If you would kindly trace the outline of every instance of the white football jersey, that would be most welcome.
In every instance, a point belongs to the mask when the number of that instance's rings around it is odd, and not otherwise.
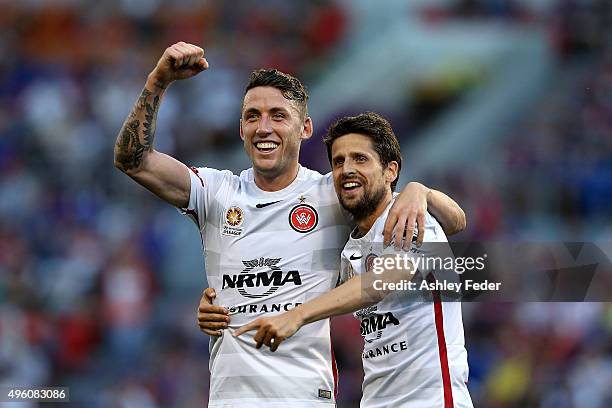
[[[441,302],[439,292],[420,292],[421,297],[415,298],[416,291],[408,292],[391,292],[380,302],[370,307],[355,312],[354,316],[361,321],[361,333],[364,338],[364,347],[362,359],[365,374],[361,407],[449,408],[454,407],[473,407],[467,388],[468,374],[467,354],[464,344],[464,336],[460,302]],[[360,238],[353,238],[354,230],[342,253],[341,281],[346,281],[355,274],[372,273],[374,259],[382,255],[393,254],[408,255],[412,260],[419,256],[434,256],[427,250],[443,251],[442,258],[451,253],[445,234],[436,219],[427,213],[423,249],[412,246],[412,251],[396,251],[393,246],[383,249],[383,228],[391,203],[376,221],[368,233]],[[440,242],[431,246],[430,242]]]
[[[280,191],[266,192],[256,186],[252,169],[244,170],[239,177],[230,172],[206,168],[192,168],[189,206],[182,211],[191,217],[198,226],[203,240],[206,272],[209,286],[215,289],[217,295],[214,304],[229,308],[231,317],[230,326],[218,340],[211,339],[209,407],[292,407],[335,406],[336,374],[331,348],[329,319],[305,326],[273,353],[266,347],[255,349],[254,330],[237,338],[231,336],[235,329],[261,316],[285,312],[336,287],[340,265],[340,254],[349,234],[352,220],[339,204],[331,176],[300,167],[297,178],[288,186]]]

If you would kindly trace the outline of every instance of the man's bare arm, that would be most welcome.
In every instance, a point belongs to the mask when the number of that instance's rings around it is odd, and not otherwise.
[[[394,243],[397,250],[402,248],[407,251],[410,247],[412,238],[412,231],[416,223],[418,231],[416,243],[419,247],[423,243],[425,220],[425,214],[428,210],[439,222],[447,235],[452,235],[463,230],[466,224],[465,214],[459,205],[444,193],[429,188],[418,182],[411,182],[406,185],[397,198],[389,211],[384,228],[384,242],[385,246]]]
[[[414,267],[403,269],[387,269],[378,274],[364,274],[355,276],[343,284],[330,291],[287,312],[273,317],[259,318],[239,328],[234,333],[235,337],[251,330],[258,329],[254,337],[257,349],[265,344],[275,351],[281,342],[290,337],[304,325],[310,323],[334,316],[350,313],[379,302],[389,293],[389,284],[413,279],[414,275]],[[373,285],[374,280],[380,280],[379,289]]]
[[[164,200],[178,207],[184,207],[188,205],[190,190],[190,178],[187,167],[179,161],[167,155],[157,151],[153,148],[158,110],[166,88],[174,81],[194,76],[208,67],[208,63],[203,57],[204,53],[201,48],[181,42],[167,48],[154,69],[149,75],[144,88],[118,134],[114,150],[114,158],[115,166],[126,174]]]
[[[428,196],[429,211],[439,222],[447,236],[453,235],[464,230],[466,226],[466,217],[463,210],[455,201],[445,194],[436,190],[430,189]]]

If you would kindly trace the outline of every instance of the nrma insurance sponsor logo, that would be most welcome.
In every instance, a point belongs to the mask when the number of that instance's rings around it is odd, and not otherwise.
[[[396,326],[400,324],[399,320],[390,312],[388,312],[383,314],[375,313],[368,314],[361,317],[360,332],[366,342],[370,343],[381,338],[385,329],[391,325]]]
[[[245,267],[239,274],[231,275],[224,274],[223,279],[222,288],[236,288],[241,295],[248,298],[257,299],[266,297],[277,291],[281,286],[288,285],[293,285],[298,286],[302,284],[301,277],[298,270],[294,270],[283,272],[277,265],[282,258],[262,258],[244,261],[241,261]]]

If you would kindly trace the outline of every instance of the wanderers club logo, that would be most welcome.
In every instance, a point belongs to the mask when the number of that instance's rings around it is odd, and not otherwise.
[[[289,216],[289,224],[296,232],[303,233],[307,233],[313,230],[318,223],[318,215],[314,207],[304,203],[305,199],[303,195],[299,197],[300,203],[291,210]]]
[[[371,272],[373,268],[374,259],[375,259],[379,256],[375,255],[377,254],[371,253],[366,257],[365,263],[366,267],[366,272]]]

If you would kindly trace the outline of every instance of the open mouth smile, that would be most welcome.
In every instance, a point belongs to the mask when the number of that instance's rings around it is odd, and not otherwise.
[[[351,181],[346,181],[342,183],[342,186],[343,190],[348,191],[352,191],[357,189],[360,187],[362,187],[362,184],[358,181],[353,180]]]
[[[269,153],[275,150],[279,145],[278,143],[274,142],[259,142],[255,143],[255,146],[259,152],[265,153]]]

